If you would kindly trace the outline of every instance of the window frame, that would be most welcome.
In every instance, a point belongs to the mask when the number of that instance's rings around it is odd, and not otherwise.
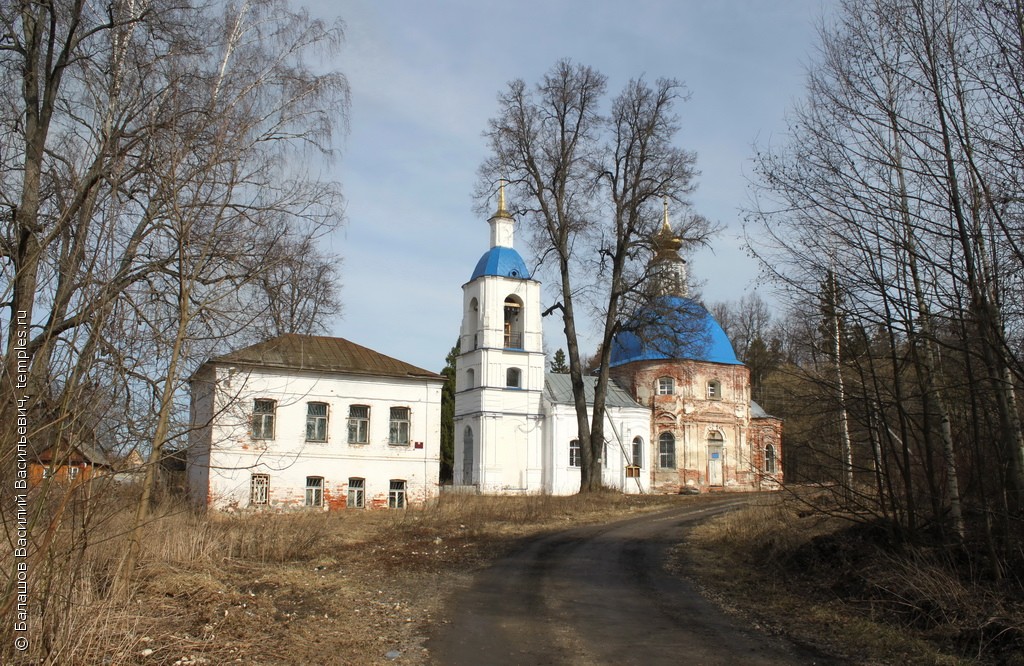
[[[723,399],[722,392],[722,386],[720,381],[716,379],[710,379],[706,385],[706,396],[708,400],[719,401]]]
[[[521,299],[511,293],[503,300],[503,331],[504,349],[525,349],[524,340],[524,304]]]
[[[255,507],[264,507],[270,505],[270,475],[262,473],[252,473],[250,479],[250,490],[249,505]]]
[[[657,395],[674,395],[675,391],[675,381],[674,377],[668,376],[658,377],[656,385],[656,391]]]
[[[517,367],[510,367],[506,369],[506,388],[522,389],[522,370]]]
[[[256,440],[267,441],[275,440],[276,414],[277,401],[272,399],[264,398],[257,398],[253,400],[253,407],[251,415],[250,430],[251,437]],[[259,408],[261,404],[265,406],[269,405],[269,411],[261,411]]]
[[[305,442],[324,443],[328,442],[329,415],[329,404],[325,402],[315,401],[307,402],[307,409],[305,438]],[[315,414],[311,413],[314,406],[323,406],[324,410],[324,414]],[[322,438],[317,437],[322,422]],[[311,425],[313,432],[314,437],[311,437]]]
[[[676,469],[676,454],[675,447],[676,439],[674,434],[669,431],[664,431],[659,434],[659,457],[658,461],[660,469]],[[671,450],[666,450],[667,445],[671,446]]]
[[[320,476],[307,476],[305,490],[305,506],[312,508],[323,508],[324,504],[324,477]],[[311,499],[311,490],[312,492],[312,502]]]
[[[391,479],[389,482],[388,507],[392,509],[403,509],[407,508],[407,481],[400,479]]]
[[[764,472],[767,474],[775,474],[777,470],[776,459],[776,451],[773,443],[770,442],[765,445],[764,452]]]
[[[359,477],[349,477],[348,482],[347,491],[346,508],[355,508],[362,509],[366,507],[365,498],[365,478]]]
[[[369,405],[357,404],[353,404],[349,406],[349,414],[347,424],[347,443],[351,445],[364,445],[369,443],[369,432],[371,408]],[[352,411],[359,408],[365,408],[365,416],[355,416]],[[356,426],[356,439],[353,439],[353,426]],[[360,430],[362,435],[362,440],[359,440]]]
[[[569,467],[576,468],[581,468],[582,452],[579,439],[572,439],[569,443]]]
[[[409,446],[411,442],[411,408],[407,406],[393,406],[389,408],[389,440],[388,442],[390,446]],[[404,419],[400,416],[396,417],[396,410],[404,410]],[[402,439],[404,430],[404,442]]]
[[[475,435],[471,425],[466,425],[463,430],[462,447],[463,458],[462,463],[462,483],[468,485],[473,483],[473,470],[475,463]]]
[[[71,481],[75,480],[79,475],[81,470],[78,466],[74,465],[70,465],[66,468],[66,472],[68,480]]]
[[[643,453],[644,441],[642,437],[636,435],[632,442],[632,465],[639,468],[643,468],[643,461],[644,457]]]

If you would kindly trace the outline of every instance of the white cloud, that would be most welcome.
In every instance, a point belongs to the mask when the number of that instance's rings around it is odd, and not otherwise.
[[[634,3],[530,0],[501,4],[462,0],[352,0],[340,3],[321,1],[310,8],[316,15],[340,14],[347,24],[347,40],[335,64],[349,79],[353,90],[351,130],[334,173],[346,191],[349,226],[332,241],[344,257],[345,316],[332,332],[429,369],[439,369],[458,332],[462,286],[488,242],[487,222],[472,215],[470,198],[478,165],[487,155],[482,135],[496,107],[496,94],[514,77],[534,82],[562,56],[593,66],[609,76],[609,89],[616,92],[630,77],[673,77],[685,82],[693,98],[679,108],[683,123],[680,144],[699,153],[700,188],[693,198],[696,210],[728,226],[711,251],[697,252],[690,266],[696,278],[706,280],[704,295],[710,301],[736,299],[751,286],[758,268],[740,249],[740,208],[747,201],[743,172],[754,142],[781,132],[784,111],[802,93],[803,67],[813,54],[817,18],[827,1],[771,2],[732,0],[718,2],[641,0]]]

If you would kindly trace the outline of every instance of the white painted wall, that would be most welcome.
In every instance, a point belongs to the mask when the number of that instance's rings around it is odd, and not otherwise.
[[[386,506],[391,480],[406,480],[407,501],[415,505],[437,496],[440,455],[440,421],[441,381],[313,373],[215,364],[193,380],[194,413],[201,427],[205,418],[211,425],[197,429],[189,454],[188,477],[192,497],[214,509],[248,509],[252,474],[270,475],[270,505],[277,508],[301,507],[305,504],[306,477],[324,477],[325,508],[344,508],[349,478],[364,478],[366,506]],[[254,399],[276,400],[275,429],[273,440],[254,440],[250,425]],[[310,401],[328,404],[328,433],[326,442],[306,442],[307,405]],[[349,405],[367,405],[371,409],[367,444],[348,443]],[[410,408],[410,445],[389,445],[390,407]],[[212,401],[203,397],[212,389],[217,397]]]
[[[639,407],[633,408],[607,407],[608,418],[605,423],[605,434],[607,441],[602,477],[603,485],[631,494],[649,492],[650,480],[651,448],[649,438],[651,430],[649,410]],[[570,442],[577,437],[578,430],[574,405],[554,404],[546,407],[547,416],[545,430],[544,455],[546,462],[544,482],[545,492],[556,495],[566,495],[578,493],[580,485],[580,468],[570,466]],[[627,457],[632,455],[632,439],[639,435],[644,441],[643,461],[639,479],[626,478]],[[621,435],[625,449],[624,453],[610,423],[614,423],[615,430]]]
[[[476,485],[481,493],[506,494],[543,493],[543,418],[542,399],[545,363],[540,306],[540,284],[534,280],[489,276],[480,277],[464,285],[464,309],[461,330],[461,353],[456,362],[455,434],[454,479],[455,485]],[[522,349],[508,349],[505,345],[505,301],[510,295],[522,304],[518,329],[522,334]],[[474,437],[471,471],[466,473],[464,435],[467,426],[472,429]],[[519,387],[507,387],[507,372],[511,367],[520,370]],[[471,385],[468,378],[470,369],[474,378]]]

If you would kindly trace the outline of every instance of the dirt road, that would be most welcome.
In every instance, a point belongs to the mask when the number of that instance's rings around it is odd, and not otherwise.
[[[686,529],[697,522],[745,503],[747,499],[732,495],[610,524],[584,527],[531,539],[523,548],[480,573],[470,588],[458,594],[452,602],[452,620],[428,645],[436,663],[455,666],[521,664],[525,665],[662,664],[823,664],[836,662],[742,626],[700,595],[692,584],[666,571],[663,566],[668,550],[680,542]]]

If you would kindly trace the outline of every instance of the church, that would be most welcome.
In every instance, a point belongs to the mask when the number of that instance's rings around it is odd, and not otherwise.
[[[662,229],[654,239],[655,253],[649,266],[651,301],[614,339],[607,404],[606,439],[602,459],[602,484],[625,493],[683,493],[777,489],[782,481],[782,424],[751,400],[750,371],[738,359],[724,330],[704,307],[688,296],[686,262],[679,254],[681,240],[672,233],[666,208]],[[579,491],[581,458],[569,375],[546,372],[540,286],[513,245],[514,220],[505,208],[503,193],[490,220],[490,243],[464,287],[459,356],[456,363],[454,484],[485,494],[571,494]],[[588,404],[593,405],[593,377],[587,377]]]

